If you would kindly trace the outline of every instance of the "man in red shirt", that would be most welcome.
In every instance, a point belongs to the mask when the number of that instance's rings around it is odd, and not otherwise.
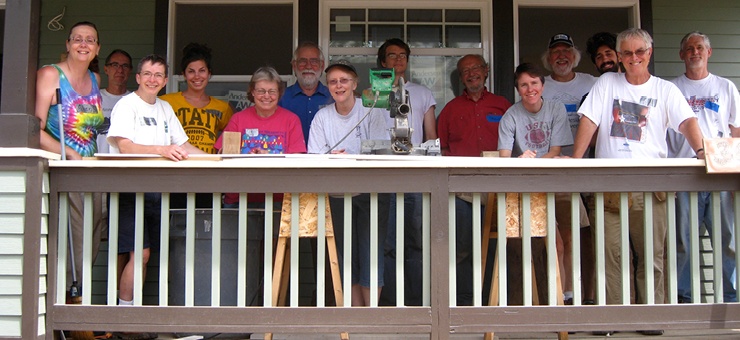
[[[498,136],[499,122],[511,103],[503,97],[492,93],[487,90],[485,85],[489,72],[489,67],[482,56],[470,54],[465,56],[458,61],[457,70],[465,88],[464,92],[446,105],[439,115],[437,129],[443,156],[480,156],[482,151],[498,151]],[[456,274],[457,306],[472,305],[473,293],[472,225],[473,225],[472,203],[460,197],[456,197],[455,224],[456,222],[456,259],[457,263]]]
[[[458,61],[457,70],[462,81],[466,88],[463,93],[448,103],[441,112],[438,119],[438,134],[443,156],[480,156],[482,151],[497,151],[499,121],[505,112],[512,104],[503,97],[489,92],[485,85],[489,72],[489,67],[482,56],[470,54],[465,56]]]

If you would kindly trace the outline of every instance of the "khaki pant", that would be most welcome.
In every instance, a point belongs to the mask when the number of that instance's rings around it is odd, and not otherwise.
[[[605,252],[607,304],[622,304],[622,298],[621,245],[621,235],[620,214],[611,212],[605,212],[604,220],[605,224]],[[647,295],[645,278],[644,207],[643,193],[633,193],[633,204],[629,211],[628,221],[629,225],[629,238],[631,247],[637,260],[635,280],[637,285],[636,303],[645,303]],[[659,304],[665,302],[664,269],[664,254],[667,228],[666,217],[666,202],[653,199],[653,259],[655,302]],[[628,283],[630,290],[634,289],[634,283]],[[654,198],[652,194],[647,199]],[[626,277],[631,277],[628,273]]]
[[[71,224],[74,252],[74,256],[77,282],[81,284],[83,282],[82,277],[83,243],[84,219],[84,195],[81,193],[69,193],[69,220]],[[98,253],[100,242],[107,225],[103,217],[102,208],[102,194],[98,193],[93,193],[93,216],[92,257],[92,262],[94,263]],[[66,274],[67,290],[72,283],[72,270],[71,261],[68,261],[67,272]],[[69,255],[69,245],[64,248],[58,251],[65,251]],[[66,227],[63,232],[69,232]]]

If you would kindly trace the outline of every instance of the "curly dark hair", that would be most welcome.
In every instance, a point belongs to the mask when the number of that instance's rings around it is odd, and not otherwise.
[[[604,45],[617,52],[616,45],[616,35],[612,33],[608,32],[599,32],[590,37],[587,42],[587,51],[589,54],[593,63],[595,64],[595,59],[597,52],[598,48]]]

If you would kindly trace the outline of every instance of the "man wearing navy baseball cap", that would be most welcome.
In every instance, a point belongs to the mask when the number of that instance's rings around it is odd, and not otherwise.
[[[591,74],[573,72],[581,60],[581,53],[576,47],[571,36],[565,33],[557,33],[549,39],[548,48],[541,56],[544,67],[553,72],[545,80],[542,95],[543,100],[560,102],[565,106],[569,124],[574,139],[579,124],[578,107],[584,95],[589,92],[596,80]],[[556,197],[556,218],[559,227],[558,232],[563,241],[560,262],[564,270],[562,277],[564,299],[567,304],[572,303],[573,293],[572,264],[572,243],[571,220],[578,219],[581,229],[580,238],[585,247],[590,246],[590,231],[587,213],[583,202],[579,202],[580,212],[578,216],[571,216],[571,195],[567,193],[558,193]],[[563,146],[561,153],[567,156],[572,155],[573,146]],[[584,264],[583,271],[588,272],[589,266]]]

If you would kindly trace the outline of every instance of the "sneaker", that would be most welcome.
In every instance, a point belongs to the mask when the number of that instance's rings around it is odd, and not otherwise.
[[[594,331],[593,330],[592,335],[599,336],[607,336],[607,337],[612,335],[617,332],[615,331]]]

